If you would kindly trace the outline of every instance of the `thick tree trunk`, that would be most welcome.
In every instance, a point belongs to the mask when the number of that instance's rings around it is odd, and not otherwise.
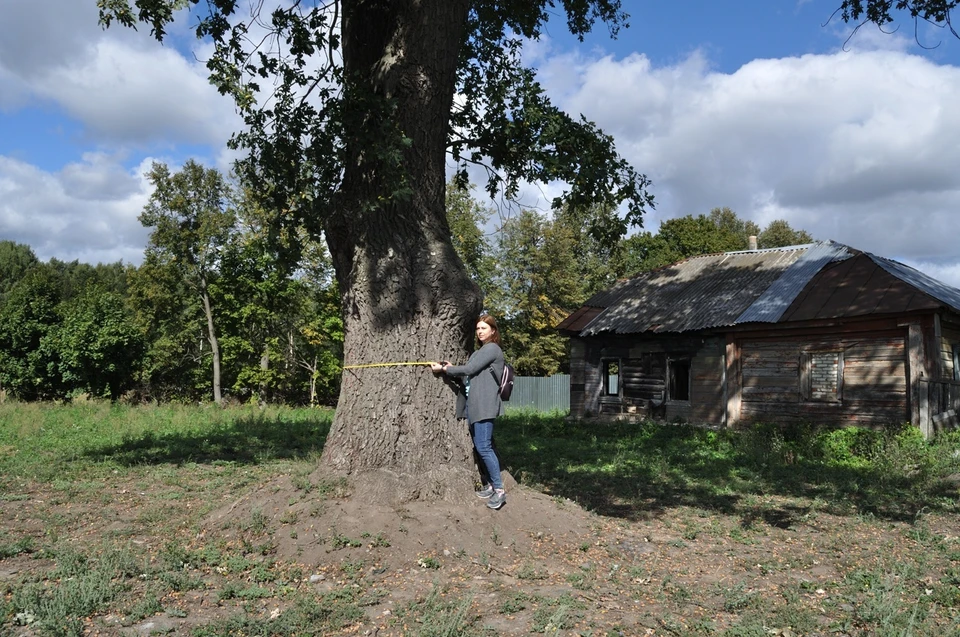
[[[396,100],[395,125],[411,142],[402,153],[410,197],[389,197],[397,186],[384,176],[380,157],[358,143],[347,160],[337,214],[330,218],[325,229],[342,295],[345,327],[344,366],[378,363],[405,363],[450,359],[461,363],[472,341],[473,324],[481,308],[481,297],[453,249],[445,213],[445,149],[458,55],[468,8],[467,0],[344,0],[344,66],[348,79],[381,98]],[[325,468],[355,476],[353,482],[371,498],[382,501],[421,499],[455,499],[468,492],[475,472],[467,426],[454,418],[454,386],[422,365],[398,365],[345,370],[335,419],[321,458]],[[355,130],[348,130],[348,139],[363,139],[379,122],[358,119]]]

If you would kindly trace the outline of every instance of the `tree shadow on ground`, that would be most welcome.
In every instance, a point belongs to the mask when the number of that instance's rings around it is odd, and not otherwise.
[[[88,450],[83,455],[98,461],[110,461],[126,466],[161,464],[208,463],[217,461],[253,464],[280,459],[303,459],[318,456],[322,451],[331,423],[332,415],[326,414],[304,419],[288,419],[283,417],[244,414],[212,428],[195,432],[157,433],[147,432],[139,436],[124,439],[121,443]]]
[[[928,475],[896,474],[869,466],[836,466],[814,459],[798,459],[773,452],[774,444],[738,446],[735,432],[723,432],[690,426],[624,423],[597,424],[516,416],[497,421],[497,437],[503,463],[521,483],[536,486],[553,495],[568,498],[601,515],[640,521],[670,508],[686,506],[739,516],[745,525],[761,522],[784,528],[797,522],[815,506],[819,510],[840,515],[869,513],[880,519],[910,521],[921,511],[956,510],[957,498]],[[754,496],[765,496],[766,503],[758,508]]]

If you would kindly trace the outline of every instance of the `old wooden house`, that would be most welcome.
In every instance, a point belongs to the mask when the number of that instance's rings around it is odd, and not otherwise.
[[[906,265],[833,242],[818,242],[805,245],[699,256],[623,281],[591,298],[557,327],[571,339],[571,414],[577,417],[647,417],[731,426],[755,422],[795,422],[871,426],[912,421],[928,435],[940,427],[956,426],[960,377],[960,292]]]

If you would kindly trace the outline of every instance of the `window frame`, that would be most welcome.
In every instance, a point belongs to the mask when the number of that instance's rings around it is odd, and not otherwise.
[[[844,351],[839,348],[830,348],[828,349],[816,349],[804,350],[800,351],[799,370],[799,394],[802,402],[828,404],[843,403]],[[811,371],[814,358],[819,355],[837,355],[837,367],[835,385],[836,389],[833,397],[814,396]]]
[[[620,358],[605,358],[601,360],[600,370],[601,378],[601,396],[604,398],[618,398],[622,397],[623,386],[622,379],[622,374],[623,366]],[[610,392],[610,376],[616,376],[616,392]],[[610,366],[616,366],[616,374],[610,374]]]

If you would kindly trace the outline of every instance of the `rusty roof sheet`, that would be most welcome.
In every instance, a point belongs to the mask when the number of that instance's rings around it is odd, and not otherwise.
[[[566,318],[555,328],[561,332],[565,332],[578,333],[603,310],[603,308],[584,305]]]

